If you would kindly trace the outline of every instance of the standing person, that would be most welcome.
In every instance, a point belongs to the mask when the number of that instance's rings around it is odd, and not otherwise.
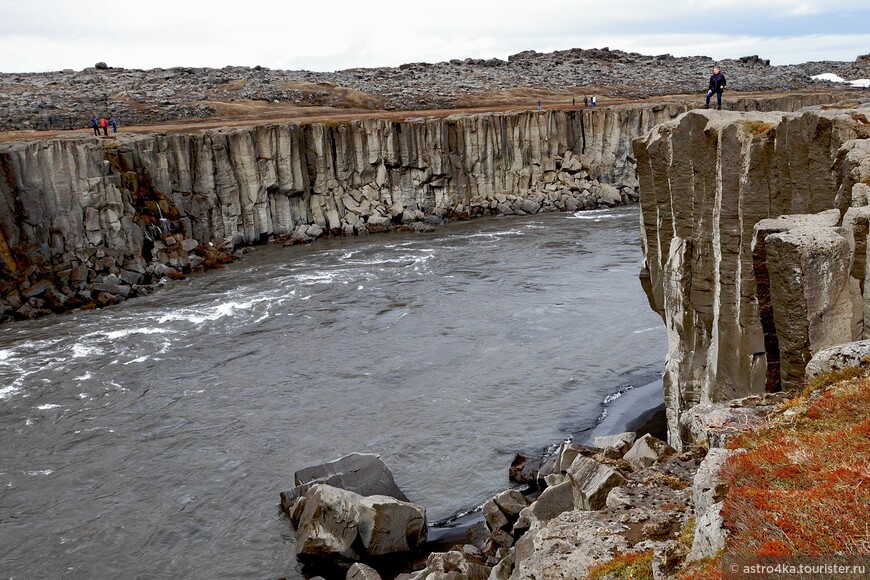
[[[586,96],[584,96],[584,107],[587,107],[588,105],[588,97]]]
[[[572,107],[575,106],[576,106],[576,98],[572,97]]]
[[[96,117],[92,117],[91,122],[91,126],[93,130],[95,136],[99,136],[99,123]]]
[[[118,122],[117,121],[114,117],[110,117],[109,123],[113,129],[113,133],[117,133]]]
[[[99,125],[101,129],[102,127],[103,133],[103,134],[107,136],[108,124],[107,120],[104,117],[99,120]]]
[[[722,101],[722,95],[726,87],[726,78],[720,71],[719,66],[713,66],[713,74],[712,74],[709,81],[709,87],[706,96],[705,108],[709,108],[710,101],[713,94],[715,93],[717,97],[717,109],[721,109]]]
[[[538,98],[536,105],[537,103],[537,110],[540,111],[542,110],[542,101],[539,99]]]
[[[595,107],[597,102],[596,100],[596,96],[593,95],[591,98],[591,106],[594,107]]]

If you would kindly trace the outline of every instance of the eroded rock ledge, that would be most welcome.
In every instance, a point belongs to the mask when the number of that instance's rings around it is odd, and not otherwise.
[[[652,307],[661,314],[669,332],[669,347],[664,378],[670,443],[679,448],[689,435],[680,425],[680,417],[692,406],[799,386],[812,355],[827,347],[866,337],[868,329],[866,271],[870,176],[870,102],[853,102],[790,113],[690,112],[653,130],[647,137],[635,143],[642,206],[644,264],[641,276]]]

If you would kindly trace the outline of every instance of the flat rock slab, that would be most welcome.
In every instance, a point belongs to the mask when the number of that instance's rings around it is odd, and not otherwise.
[[[390,471],[378,455],[372,454],[354,453],[330,462],[302,469],[295,473],[295,488],[281,493],[281,502],[285,511],[289,512],[296,499],[305,495],[314,484],[321,483],[356,493],[363,496],[382,495],[408,502],[408,498],[397,485]]]

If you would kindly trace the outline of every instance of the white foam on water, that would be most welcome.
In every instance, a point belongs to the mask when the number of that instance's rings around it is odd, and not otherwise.
[[[102,354],[102,351],[97,346],[80,344],[81,343],[76,343],[73,347],[72,352],[72,358],[83,358],[88,357],[93,355]]]
[[[108,385],[115,388],[115,389],[120,391],[125,392],[128,390],[122,386],[114,381],[109,381]]]
[[[37,406],[38,411],[39,410],[49,410],[62,407],[58,404],[44,404]]]
[[[25,426],[32,426],[34,423],[32,419],[28,417],[25,421]]]
[[[629,385],[621,388],[616,392],[606,396],[603,400],[603,404],[604,408],[595,423],[599,426],[608,416],[608,408],[611,403],[623,396],[623,394],[633,389],[633,386]]]
[[[123,365],[126,366],[131,364],[144,362],[148,360],[150,358],[147,356],[141,356],[137,358],[127,362],[124,362]]]
[[[80,381],[84,381],[92,378],[91,372],[87,371],[86,371],[84,375],[81,375],[77,377],[74,377],[73,380]]]
[[[43,470],[27,471],[24,474],[32,477],[45,476],[52,474],[54,470],[48,469]]]
[[[651,327],[640,330],[636,330],[631,334],[640,334],[648,332],[655,331],[661,328],[662,327]]]
[[[619,398],[626,392],[634,388],[631,386],[626,387],[622,388],[616,392],[606,396],[603,401],[606,406]]]
[[[585,210],[575,212],[568,217],[568,219],[590,220],[598,222],[599,221],[614,219],[621,217],[619,214],[611,212],[613,210]]]
[[[51,352],[50,347],[58,343],[61,339],[50,340],[28,341],[14,347],[0,350],[0,381],[5,382],[5,386],[0,387],[0,400],[8,400],[13,396],[22,392],[28,377],[56,364],[65,360],[58,356],[46,356],[46,352]],[[46,384],[51,382],[47,379],[42,379]]]
[[[358,260],[348,261],[348,264],[352,266],[383,266],[395,264],[400,265],[406,265],[415,263],[423,259],[428,259],[434,251],[433,249],[424,249],[419,251],[426,253],[425,257],[417,254],[401,254],[393,255],[388,257],[372,258]]]
[[[465,236],[463,237],[467,239],[482,238],[493,240],[501,239],[502,236],[514,235],[521,236],[526,234],[522,229],[511,229],[497,232],[482,232]]]
[[[222,318],[234,316],[242,312],[249,310],[259,303],[265,301],[271,300],[270,296],[261,298],[253,299],[245,302],[231,301],[221,303],[214,306],[196,310],[192,309],[184,309],[161,316],[157,321],[158,324],[163,324],[175,321],[190,322],[196,325],[199,325],[207,321],[214,321]]]
[[[409,240],[408,242],[402,242],[390,244],[386,244],[382,246],[383,248],[390,249],[405,247],[406,247],[412,244]]]
[[[115,432],[111,429],[103,426],[97,426],[99,427],[94,427],[76,430],[75,429],[74,434],[78,434],[98,431],[102,431],[104,430],[109,433]]]
[[[298,283],[305,284],[330,283],[338,276],[338,272],[317,272],[313,273],[297,274],[292,276]]]
[[[105,333],[106,338],[113,340],[136,334],[144,334],[148,335],[153,334],[160,334],[168,332],[164,329],[155,327],[145,327],[141,328],[132,328],[114,331]]]
[[[86,399],[89,397],[88,393],[79,393],[78,396],[79,399]]]

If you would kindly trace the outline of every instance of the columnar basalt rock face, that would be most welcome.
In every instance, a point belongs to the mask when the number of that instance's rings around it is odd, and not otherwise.
[[[9,283],[2,290],[1,299],[15,293],[9,308],[17,312],[30,289],[46,282],[66,295],[88,292],[111,273],[121,278],[121,269],[151,275],[148,265],[164,247],[182,240],[227,247],[258,242],[277,234],[301,242],[325,235],[353,235],[402,226],[424,226],[423,219],[586,209],[625,203],[636,199],[635,167],[627,152],[634,137],[683,111],[681,107],[659,106],[508,114],[486,114],[394,121],[371,119],[333,125],[271,125],[187,134],[127,135],[111,140],[85,139],[5,144],[0,151],[0,235],[0,266]],[[115,260],[112,267],[102,272],[90,258],[97,249]],[[38,293],[27,315],[45,308]],[[87,270],[73,282],[69,272],[80,266]],[[163,239],[169,233],[179,238],[166,245]]]
[[[357,235],[399,227],[426,229],[448,217],[566,211],[611,206],[636,200],[636,161],[630,154],[632,139],[686,111],[687,104],[660,104],[409,119],[398,121],[371,119],[336,124],[274,125],[205,131],[195,134],[118,135],[104,140],[93,138],[0,144],[0,299],[0,322],[9,316],[28,317],[87,304],[101,294],[104,305],[138,293],[136,286],[210,264],[209,246],[228,248],[277,236],[293,242],[310,241],[323,235]],[[787,96],[779,98],[732,101],[734,107],[756,109],[795,107],[826,95]],[[43,294],[53,287],[51,301]]]
[[[795,114],[771,113],[690,112],[657,128],[635,144],[641,195],[644,259],[641,278],[653,308],[661,314],[669,331],[669,347],[664,379],[671,443],[680,445],[679,415],[693,405],[797,386],[814,351],[861,337],[863,330],[867,216],[859,207],[867,204],[868,166],[868,104],[814,108]],[[769,219],[788,214],[820,214],[782,221]]]

